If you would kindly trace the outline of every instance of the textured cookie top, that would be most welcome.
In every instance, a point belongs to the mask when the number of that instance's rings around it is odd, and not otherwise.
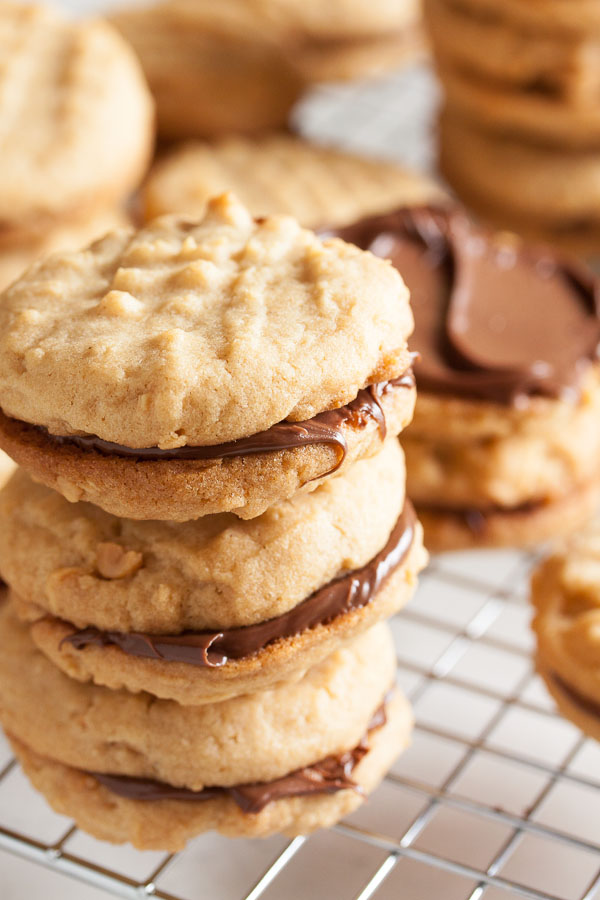
[[[119,230],[81,252],[54,256],[32,268],[0,298],[0,404],[7,415],[46,427],[55,434],[90,434],[134,448],[216,444],[259,432],[284,419],[300,421],[353,399],[363,386],[397,376],[410,365],[405,343],[413,325],[406,287],[392,265],[337,239],[322,241],[290,218],[276,217],[256,222],[233,197],[225,195],[212,202],[203,221],[164,217],[137,233]]]
[[[440,192],[429,179],[389,162],[358,156],[307,142],[293,135],[275,133],[254,140],[238,136],[229,137],[216,143],[189,142],[163,158],[153,169],[144,189],[145,214],[148,218],[169,213],[200,215],[204,212],[209,198],[222,191],[233,190],[254,216],[282,213],[292,215],[306,228],[347,224],[365,216],[408,204],[425,202],[439,196]]]
[[[121,520],[88,503],[69,503],[59,493],[35,483],[20,469],[0,495],[0,573],[20,597],[82,627],[92,625],[109,630],[178,633],[182,631],[245,626],[284,614],[332,579],[366,564],[383,548],[403,509],[405,472],[401,449],[396,438],[390,438],[377,456],[356,462],[347,472],[329,480],[314,491],[274,505],[261,516],[246,522],[231,514],[208,516],[186,523]],[[32,561],[30,548],[35,545],[37,553]]]
[[[103,203],[137,186],[149,157],[152,140],[152,103],[139,65],[129,47],[112,27],[101,21],[69,23],[51,9],[4,1],[0,8],[0,221],[5,228],[38,229],[45,219],[71,214],[81,207]]]

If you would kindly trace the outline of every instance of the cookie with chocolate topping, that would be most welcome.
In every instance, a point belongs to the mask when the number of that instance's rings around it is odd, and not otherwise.
[[[533,627],[537,640],[537,667],[561,712],[588,734],[600,741],[600,525],[596,519],[587,528],[571,538],[539,565],[532,578],[531,597],[535,610]]]
[[[88,500],[117,515],[140,519],[189,520],[214,512],[230,511],[249,519],[302,488],[310,490],[357,459],[377,453],[386,434],[396,435],[411,419],[415,396],[407,340],[413,325],[406,287],[392,266],[337,239],[322,240],[284,216],[255,221],[233,197],[225,195],[211,202],[202,221],[166,216],[138,232],[118,231],[79,253],[56,255],[42,262],[4,293],[0,308],[0,446],[35,477],[72,500]]]
[[[19,471],[0,495],[0,573],[12,589],[16,610],[30,623],[33,640],[64,672],[79,680],[149,692],[187,704],[213,702],[296,678],[347,640],[395,612],[409,600],[426,557],[422,544],[422,531],[404,492],[405,469],[398,441],[389,439],[378,456],[358,462],[346,472],[311,492],[277,504],[257,518],[246,522],[229,513],[185,523],[145,522],[118,519],[87,503],[72,504]]]
[[[477,229],[459,209],[422,207],[376,217],[338,231],[347,240],[393,261],[409,286],[416,323],[413,342],[421,357],[415,369],[420,395],[413,424],[402,440],[407,458],[408,492],[417,504],[429,547],[438,549],[485,544],[527,544],[571,530],[592,515],[600,495],[600,373],[598,358],[600,331],[598,282],[589,270],[556,257],[550,250],[523,244],[514,237]]]
[[[362,803],[364,793],[373,789],[409,737],[411,718],[407,703],[397,694],[387,695],[394,681],[395,653],[389,629],[380,624],[309,672],[302,680],[271,690],[193,709],[148,696],[81,684],[65,676],[34,647],[26,627],[18,623],[8,604],[0,613],[0,717],[28,774],[55,807],[73,816],[84,829],[113,842],[130,841],[140,848],[180,849],[195,834],[211,829],[238,836],[264,835],[280,831],[296,835],[333,822]]]

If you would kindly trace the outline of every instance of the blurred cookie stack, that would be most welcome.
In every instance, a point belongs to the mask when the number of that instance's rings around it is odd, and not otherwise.
[[[160,136],[168,140],[189,137],[215,138],[228,134],[256,134],[267,129],[287,127],[294,104],[314,82],[372,75],[399,67],[422,53],[419,0],[376,0],[367,4],[353,0],[307,0],[163,0],[159,3],[118,11],[111,20],[137,52],[156,101]]]
[[[377,784],[409,738],[413,718],[407,702],[395,687],[395,650],[386,619],[409,599],[426,558],[421,527],[405,494],[404,459],[396,436],[411,420],[416,395],[407,340],[413,325],[407,290],[393,266],[338,239],[323,241],[286,216],[256,220],[227,194],[211,202],[202,220],[166,216],[138,232],[116,231],[81,253],[56,254],[22,277],[0,299],[0,444],[22,466],[0,495],[0,571],[10,590],[0,610],[0,718],[28,775],[54,806],[96,836],[145,848],[180,849],[191,836],[210,828],[232,835],[299,834],[332,823],[356,807]]]
[[[445,176],[461,198],[483,216],[502,226],[584,252],[598,249],[600,217],[600,113],[600,8],[585,0],[542,0],[532,3],[515,0],[425,0],[426,18],[445,97],[440,123],[440,165]]]

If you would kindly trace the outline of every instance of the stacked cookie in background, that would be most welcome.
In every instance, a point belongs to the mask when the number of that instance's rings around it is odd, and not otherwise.
[[[233,134],[258,134],[266,129],[286,128],[294,104],[314,82],[360,77],[399,67],[423,53],[419,0],[377,0],[366,5],[348,0],[298,2],[293,0],[161,0],[154,4],[118,11],[111,20],[137,52],[157,104],[159,134],[168,140],[192,137],[216,138]]]
[[[5,1],[0,6],[0,128],[3,137],[0,147],[0,288],[4,288],[37,258],[55,250],[77,247],[127,221],[125,206],[131,192],[138,187],[150,162],[154,136],[153,104],[137,59],[115,28],[102,21],[70,23],[52,8]]]
[[[443,173],[460,197],[479,213],[502,227],[563,244],[578,251],[597,252],[600,220],[600,193],[597,185],[600,168],[600,116],[597,109],[600,95],[600,10],[584,0],[546,0],[535,4],[507,0],[425,0],[426,18],[445,98],[440,124],[440,162]]]
[[[83,252],[52,256],[10,288],[0,301],[0,443],[22,466],[0,495],[0,571],[10,590],[0,612],[0,718],[28,775],[54,806],[97,837],[147,848],[179,849],[192,835],[211,828],[233,835],[295,834],[333,823],[363,801],[410,738],[410,707],[394,686],[395,653],[386,618],[408,600],[426,558],[420,526],[405,494],[404,459],[396,437],[412,418],[415,396],[407,339],[413,327],[407,290],[392,265],[337,239],[322,241],[286,216],[255,220],[229,195],[212,200],[202,221],[166,216],[137,233],[115,232]]]
[[[594,515],[600,500],[600,318],[598,308],[599,285],[592,271],[504,233],[495,233],[474,225],[462,209],[447,206],[406,208],[335,231],[343,239],[390,259],[403,275],[409,289],[415,320],[413,342],[421,357],[415,369],[419,394],[413,423],[401,439],[406,455],[409,493],[423,523],[427,548],[441,550],[481,546],[525,546],[573,532]]]

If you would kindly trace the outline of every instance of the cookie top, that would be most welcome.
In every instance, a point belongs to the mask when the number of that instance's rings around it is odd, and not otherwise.
[[[362,157],[310,143],[290,134],[274,133],[253,139],[237,136],[224,139],[217,143],[191,142],[183,145],[161,159],[152,170],[143,192],[143,201],[146,219],[169,213],[200,215],[204,213],[209,198],[222,191],[233,190],[255,217],[280,213],[292,215],[305,227],[346,224],[368,215],[382,212],[397,206],[430,201],[441,193],[428,178],[389,162]]]
[[[19,597],[83,628],[90,625],[107,630],[178,634],[183,631],[242,627],[283,615],[331,580],[367,564],[385,545],[404,507],[404,460],[398,442],[392,436],[376,456],[356,462],[348,471],[322,484],[317,490],[271,506],[262,516],[245,522],[232,514],[208,516],[185,523],[119,519],[88,503],[69,503],[60,494],[30,480],[20,469],[0,495],[0,573]],[[33,560],[31,546],[37,549]]]
[[[418,8],[418,0],[377,0],[367,3],[362,0],[329,0],[325,3],[319,0],[250,0],[250,4],[246,3],[260,17],[275,22],[288,29],[321,40],[355,39],[373,36],[400,29],[416,19]],[[180,0],[183,6],[191,0]]]
[[[206,785],[227,786],[272,780],[329,756],[355,747],[361,741],[372,718],[393,683],[396,661],[392,637],[387,625],[380,624],[335,653],[296,682],[286,683],[277,688],[199,707],[184,707],[173,701],[156,699],[145,693],[134,694],[77,682],[62,673],[34,646],[27,627],[17,622],[9,604],[0,609],[0,706],[2,722],[7,731],[44,756],[84,770],[150,778],[199,791]]]
[[[140,181],[151,153],[153,120],[152,102],[139,65],[130,48],[110,25],[101,21],[68,22],[54,9],[4,1],[0,6],[0,217],[4,231],[34,232],[48,225],[48,221],[76,214],[129,192]]]
[[[537,611],[533,625],[538,641],[538,661],[544,671],[570,687],[577,693],[600,703],[600,522],[596,520],[566,542],[550,557],[539,566],[532,579],[532,600]]]
[[[408,282],[415,318],[414,347],[422,356],[415,368],[419,388],[425,391],[519,407],[532,395],[574,401],[580,398],[584,375],[598,358],[600,343],[600,285],[591,270],[556,256],[550,249],[526,245],[513,236],[491,232],[474,225],[460,208],[446,207],[406,208],[335,231],[343,238],[393,261]]]
[[[33,267],[0,298],[0,405],[7,416],[39,425],[58,435],[87,434],[132,448],[165,448],[223,443],[260,432],[283,420],[302,421],[354,399],[361,387],[399,376],[411,362],[405,343],[413,325],[406,288],[393,266],[336,239],[322,240],[286,216],[254,221],[244,207],[228,194],[212,201],[201,221],[164,217],[138,232],[117,231],[82,252],[56,255]]]

